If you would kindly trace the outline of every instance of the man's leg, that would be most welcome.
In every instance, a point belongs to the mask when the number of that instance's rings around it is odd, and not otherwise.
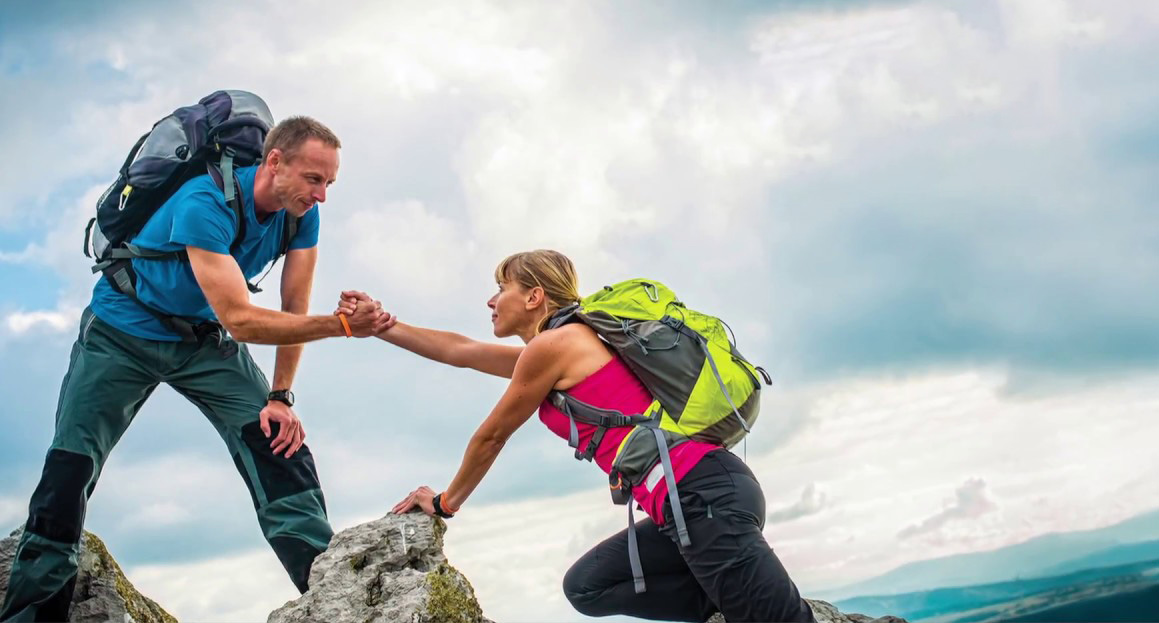
[[[76,579],[79,545],[87,504],[106,458],[157,383],[143,356],[148,342],[124,334],[106,325],[86,310],[82,317],[80,334],[72,349],[69,368],[63,380],[57,409],[55,436],[46,457],[41,479],[32,496],[26,526],[16,551],[0,621],[66,621]]]
[[[627,528],[598,544],[574,563],[565,575],[563,583],[565,595],[576,610],[584,615],[596,617],[620,614],[656,620],[704,622],[716,609],[691,573],[676,544],[660,531],[650,518],[636,524],[639,554],[646,585],[645,593],[636,594],[629,561]]]
[[[259,415],[265,404],[269,389],[268,382],[243,345],[232,355],[223,359],[216,345],[208,344],[187,355],[178,371],[164,378],[171,386],[200,408],[222,436],[250,492],[262,531],[300,593],[306,591],[312,562],[327,546],[333,533],[327,517],[324,499],[310,449],[304,445],[289,459],[274,454],[260,426]],[[271,424],[275,437],[278,425]],[[193,345],[180,345],[191,350]]]

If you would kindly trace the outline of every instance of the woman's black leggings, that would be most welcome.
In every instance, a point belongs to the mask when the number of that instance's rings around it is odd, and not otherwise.
[[[564,579],[564,593],[578,612],[590,616],[626,615],[655,620],[703,622],[719,610],[729,623],[761,621],[815,621],[811,610],[761,533],[765,520],[765,499],[750,469],[737,457],[724,449],[708,453],[677,485],[692,546],[680,549],[669,505],[665,505],[665,525],[657,526],[650,518],[636,524],[639,551],[647,589],[643,594],[636,594],[629,561],[626,529],[595,546],[570,568]]]

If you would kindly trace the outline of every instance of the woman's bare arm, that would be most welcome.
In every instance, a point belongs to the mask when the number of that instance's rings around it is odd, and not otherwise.
[[[376,336],[382,340],[432,360],[458,367],[470,368],[486,373],[505,378],[511,378],[524,347],[481,342],[453,332],[422,328],[400,322]]]

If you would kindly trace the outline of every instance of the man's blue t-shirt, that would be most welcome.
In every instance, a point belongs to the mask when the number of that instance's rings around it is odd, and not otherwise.
[[[208,175],[202,175],[187,182],[163,204],[131,242],[142,248],[161,251],[179,251],[188,246],[228,255],[237,231],[236,214],[226,203],[222,191]],[[132,259],[137,278],[136,289],[140,301],[166,314],[206,321],[216,321],[216,317],[198,284],[188,261],[145,259]],[[277,211],[263,223],[257,222],[253,197],[254,182],[257,166],[237,169],[246,223],[245,238],[234,256],[246,278],[253,279],[276,257],[282,242],[286,216],[285,210]],[[101,320],[124,332],[141,338],[163,341],[179,341],[180,337],[168,329],[155,317],[130,298],[118,292],[102,277],[94,286],[91,309]],[[301,219],[296,233],[289,246],[290,250],[316,247],[319,233],[319,207],[315,204]]]

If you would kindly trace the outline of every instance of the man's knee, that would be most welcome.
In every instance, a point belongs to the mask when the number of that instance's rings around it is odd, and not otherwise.
[[[89,456],[58,449],[51,449],[47,454],[41,479],[31,498],[28,521],[26,528],[28,532],[47,539],[63,543],[75,543],[79,541],[83,530],[83,519],[88,497],[91,493],[95,468],[94,462]]]
[[[279,430],[276,422],[271,424],[271,436],[267,437],[260,427],[260,423],[255,421],[242,427],[240,436],[244,446],[243,452],[249,452],[249,461],[235,455],[235,462],[249,489],[256,509],[277,500],[321,488],[312,454],[304,444],[290,459],[273,452],[270,443]],[[246,467],[248,463],[253,465],[252,471]]]

